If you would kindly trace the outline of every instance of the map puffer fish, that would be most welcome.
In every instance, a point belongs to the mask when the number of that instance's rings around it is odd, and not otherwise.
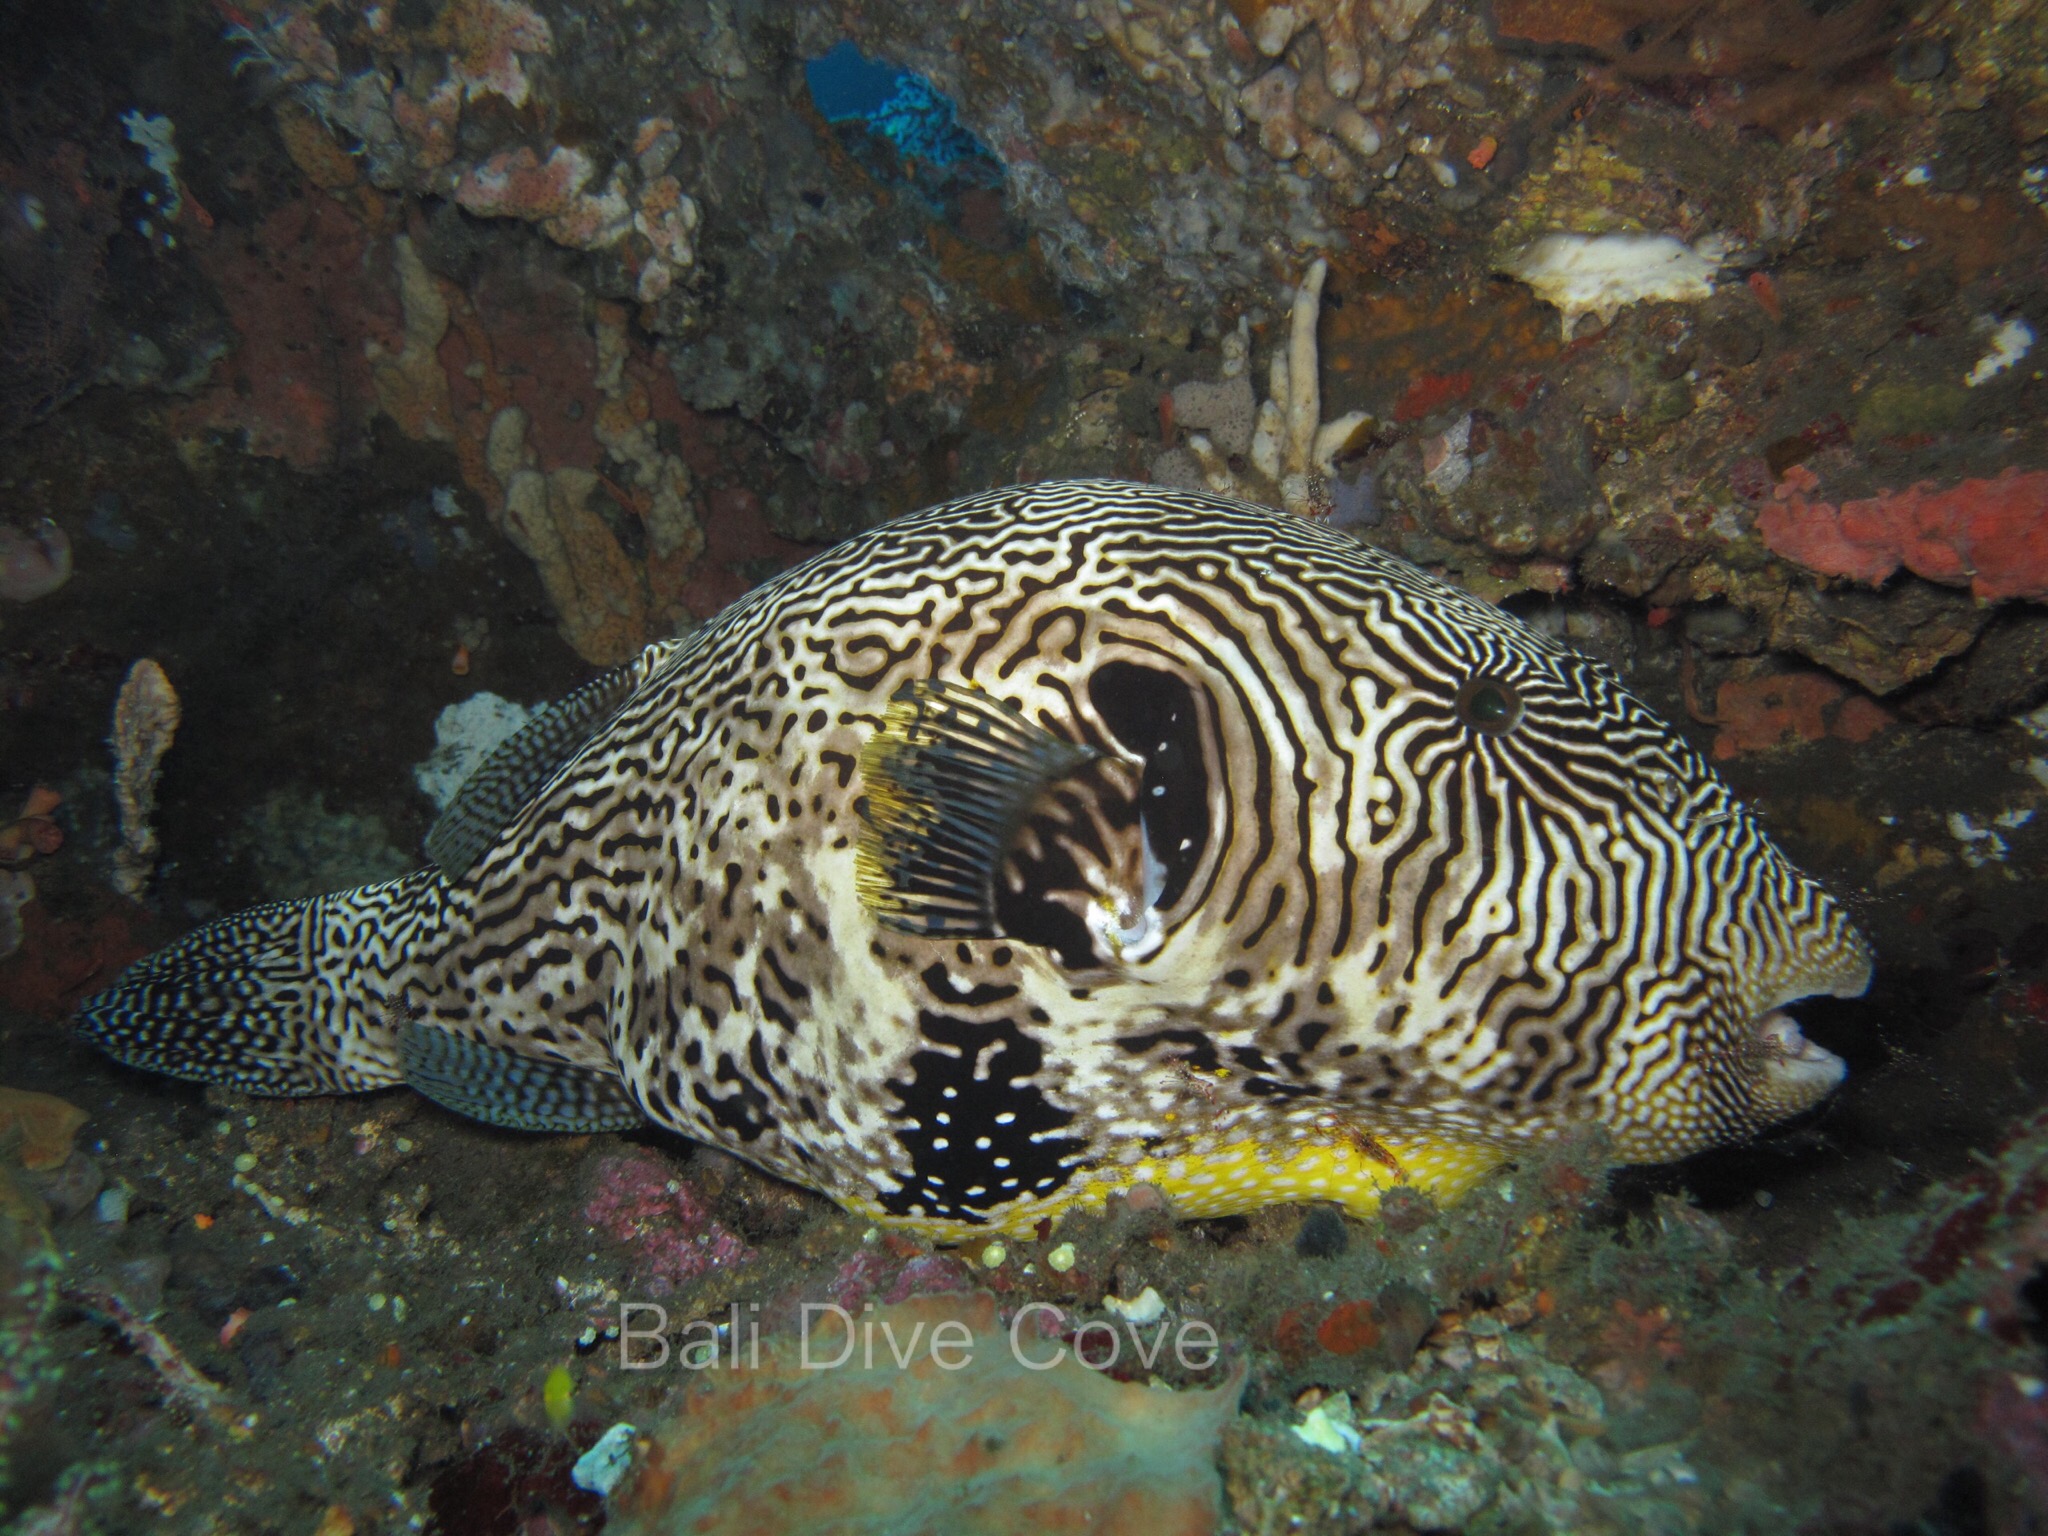
[[[1449,1197],[1528,1144],[1597,1123],[1624,1161],[1660,1161],[1751,1134],[1822,1100],[1844,1071],[1781,1010],[1799,996],[1864,990],[1870,952],[1840,905],[1792,864],[1698,753],[1601,666],[1411,565],[1287,514],[1197,494],[1098,480],[1005,489],[911,515],[835,546],[760,587],[689,637],[660,644],[541,715],[485,762],[427,840],[433,866],[401,880],[223,918],[139,963],[80,1011],[84,1033],[126,1063],[270,1094],[347,1092],[407,1083],[449,1107],[501,1125],[581,1130],[652,1123],[717,1146],[877,1220],[952,1238],[991,1228],[1014,1232],[1142,1181],[1193,1217],[1320,1199],[1366,1213],[1395,1181]]]

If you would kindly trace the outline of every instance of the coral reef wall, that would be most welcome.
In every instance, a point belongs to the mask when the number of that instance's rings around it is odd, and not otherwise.
[[[1843,7],[1818,22],[1793,0],[1758,7],[1108,0],[1070,6],[557,5],[491,0],[410,6],[280,3],[222,13],[217,66],[261,107],[298,177],[291,196],[242,189],[236,230],[215,229],[173,114],[126,118],[134,183],[156,179],[157,240],[206,277],[226,313],[211,374],[156,363],[177,428],[317,469],[361,452],[374,423],[455,454],[466,494],[536,567],[570,645],[596,663],[714,610],[790,549],[995,480],[1079,471],[1190,479],[1188,446],[1242,459],[1248,444],[1188,441],[1208,420],[1174,418],[1188,387],[1244,376],[1264,395],[1304,273],[1327,259],[1320,383],[1333,433],[1288,504],[1338,510],[1363,534],[1496,595],[1592,590],[1729,616],[1699,644],[1715,658],[1789,651],[1880,697],[1910,688],[1972,648],[2002,601],[2048,590],[2032,338],[2043,254],[2039,6]],[[87,377],[84,293],[25,303],[9,346],[47,358],[27,415]],[[1867,505],[1900,510],[1941,558],[1843,559],[1832,519]],[[102,213],[93,202],[49,227],[89,287]],[[753,459],[723,499],[700,481],[743,440]],[[1277,499],[1278,483],[1209,468],[1206,479]]]

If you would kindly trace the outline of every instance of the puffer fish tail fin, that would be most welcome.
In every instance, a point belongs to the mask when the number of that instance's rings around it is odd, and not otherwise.
[[[293,1095],[370,1090],[405,1080],[393,1015],[398,1015],[416,934],[439,910],[444,884],[433,870],[396,880],[305,899],[264,904],[205,925],[128,968],[110,987],[83,1002],[76,1027],[91,1043],[125,1064],[189,1080],[222,1084],[258,1094]]]

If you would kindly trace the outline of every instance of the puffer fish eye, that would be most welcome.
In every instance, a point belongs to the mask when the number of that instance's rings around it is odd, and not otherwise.
[[[1456,699],[1458,718],[1474,729],[1489,735],[1504,735],[1514,730],[1523,717],[1524,709],[1521,698],[1512,685],[1499,678],[1480,676],[1468,680],[1460,689]]]

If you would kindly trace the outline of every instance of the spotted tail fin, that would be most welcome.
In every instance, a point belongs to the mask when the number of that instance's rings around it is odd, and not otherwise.
[[[130,967],[108,988],[82,1003],[76,1020],[81,1034],[110,1055],[131,1066],[262,1094],[285,1095],[362,1091],[404,1081],[391,1015],[422,921],[438,909],[443,884],[435,871],[422,871],[402,879],[302,900],[265,904],[206,925]]]

